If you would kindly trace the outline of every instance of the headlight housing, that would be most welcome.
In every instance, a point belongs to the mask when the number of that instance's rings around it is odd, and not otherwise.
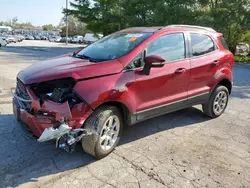
[[[31,87],[34,93],[41,101],[42,102],[46,100],[50,100],[54,102],[61,103],[63,103],[67,101],[69,102],[70,107],[72,107],[76,104],[81,102],[82,101],[74,91],[72,90],[75,84],[76,84],[76,80],[75,80],[71,78],[63,78],[65,79],[61,79],[44,82],[33,84]]]

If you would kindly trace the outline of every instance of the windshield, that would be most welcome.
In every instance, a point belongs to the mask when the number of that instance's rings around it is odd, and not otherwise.
[[[96,62],[120,58],[126,54],[131,51],[152,34],[153,33],[115,33],[105,37],[98,41],[85,48],[76,54],[75,57],[87,57],[91,59],[94,59]]]

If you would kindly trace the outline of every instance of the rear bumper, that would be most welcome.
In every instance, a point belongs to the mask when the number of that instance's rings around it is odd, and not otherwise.
[[[75,105],[71,110],[67,102],[62,104],[56,103],[52,101],[46,101],[40,106],[40,101],[33,93],[30,88],[26,87],[31,100],[31,105],[32,109],[30,110],[25,109],[19,104],[24,101],[22,101],[18,98],[13,95],[13,111],[17,118],[17,119],[22,121],[35,136],[40,137],[45,129],[50,127],[57,128],[59,127],[62,121],[65,121],[73,129],[81,128],[86,119],[92,114],[92,109],[90,109],[88,105],[83,102]]]

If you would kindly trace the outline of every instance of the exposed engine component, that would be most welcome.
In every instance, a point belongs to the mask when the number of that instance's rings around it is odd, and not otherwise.
[[[76,82],[74,79],[70,78],[65,78],[67,79],[62,79],[45,82],[34,84],[31,87],[34,93],[42,102],[46,100],[50,100],[54,102],[61,103],[68,101],[70,108],[74,106],[76,104],[81,102],[81,100],[77,95],[72,89],[76,83]]]
[[[82,129],[75,129],[66,134],[65,134],[58,139],[57,140],[57,148],[59,148],[65,150],[67,152],[72,153],[75,149],[76,143],[80,141],[84,136],[90,135],[93,133],[86,131],[88,130]]]

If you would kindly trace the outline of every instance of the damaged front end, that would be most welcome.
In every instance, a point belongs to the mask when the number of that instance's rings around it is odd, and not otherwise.
[[[39,137],[37,141],[41,142],[56,139],[56,146],[71,153],[74,149],[76,142],[80,141],[83,136],[93,134],[94,130],[88,130],[82,129],[82,126],[87,117],[92,113],[92,109],[73,89],[76,83],[75,79],[68,78],[27,85],[24,85],[21,80],[17,79],[17,86],[15,92],[12,92],[13,98],[13,110],[18,119],[25,123],[35,136]]]

